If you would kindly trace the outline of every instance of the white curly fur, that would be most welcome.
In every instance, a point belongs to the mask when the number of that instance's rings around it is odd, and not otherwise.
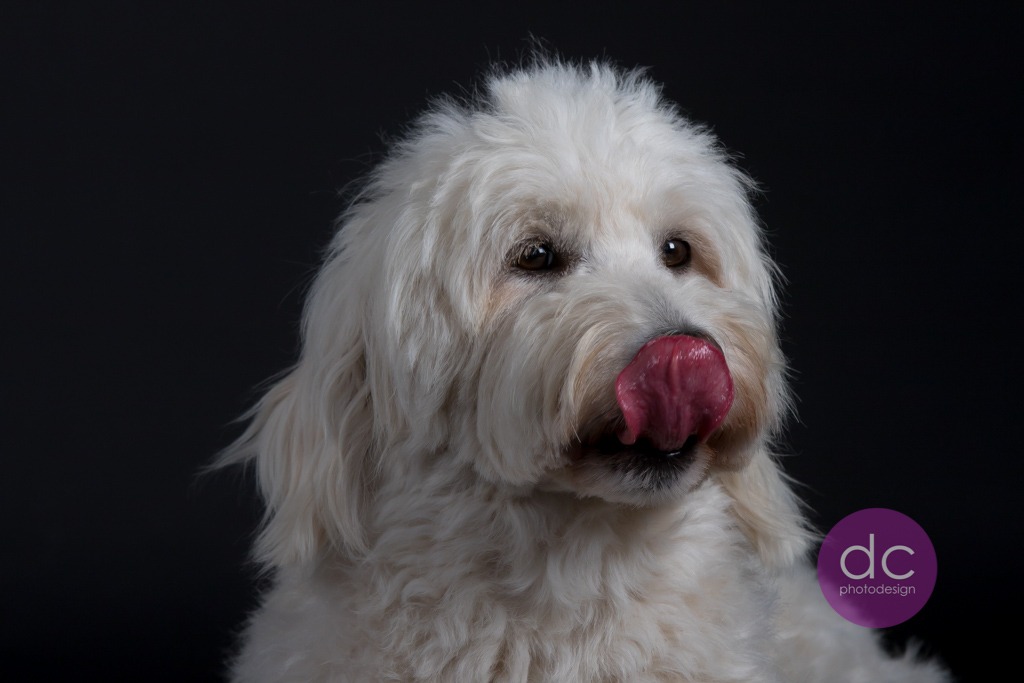
[[[824,602],[806,557],[811,539],[795,496],[767,446],[786,412],[785,368],[776,337],[775,277],[747,198],[750,183],[727,160],[711,135],[683,119],[643,75],[596,63],[580,66],[542,58],[523,69],[494,73],[472,103],[437,103],[376,171],[346,215],[308,298],[299,363],[255,406],[248,431],[220,462],[252,462],[268,509],[256,552],[272,583],[249,624],[231,669],[236,682],[289,681],[821,681],[945,681],[945,672],[910,653],[891,658],[873,633],[843,621]],[[616,415],[614,380],[644,342],[659,335],[697,331],[720,345],[735,384],[735,401],[725,421],[674,484],[656,488],[639,473],[579,454],[590,437]],[[533,240],[552,246],[563,260],[557,273],[517,270],[514,256]],[[666,238],[686,239],[694,249],[690,267],[671,271],[659,259]]]

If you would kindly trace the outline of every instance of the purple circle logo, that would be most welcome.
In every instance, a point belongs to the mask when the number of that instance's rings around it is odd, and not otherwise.
[[[935,550],[927,534],[913,519],[901,513],[885,508],[869,508],[852,513],[837,523],[825,537],[819,552],[817,567],[819,584],[826,599],[836,612],[853,623],[870,628],[884,628],[900,624],[915,615],[929,599],[936,581],[937,567]]]

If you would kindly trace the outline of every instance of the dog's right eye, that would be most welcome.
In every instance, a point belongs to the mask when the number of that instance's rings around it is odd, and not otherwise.
[[[522,270],[537,271],[549,270],[557,266],[557,258],[555,253],[549,244],[530,244],[523,248],[514,265]]]
[[[676,238],[672,238],[665,241],[662,247],[662,259],[665,265],[671,268],[681,268],[686,266],[690,263],[692,255],[692,250],[690,245],[687,241]]]

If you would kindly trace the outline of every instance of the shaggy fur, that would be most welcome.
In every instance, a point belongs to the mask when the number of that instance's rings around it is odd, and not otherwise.
[[[909,653],[890,658],[874,633],[843,621],[824,601],[807,558],[811,537],[794,496],[768,446],[787,410],[784,361],[776,337],[775,276],[748,200],[749,182],[728,161],[710,134],[683,119],[640,73],[544,60],[521,70],[493,74],[473,102],[436,104],[372,176],[364,192],[346,214],[308,298],[299,363],[255,406],[247,432],[221,462],[253,464],[268,509],[256,551],[272,582],[248,626],[232,669],[235,682],[382,681],[822,682],[945,681],[941,668]],[[605,454],[595,444],[622,423],[615,395],[616,378],[646,341],[667,334],[696,335],[722,350],[736,391],[722,426],[668,470],[652,469],[649,460]],[[693,253],[683,267],[666,266],[662,250],[667,240],[686,241]],[[548,269],[524,268],[523,255],[539,245],[558,257]]]

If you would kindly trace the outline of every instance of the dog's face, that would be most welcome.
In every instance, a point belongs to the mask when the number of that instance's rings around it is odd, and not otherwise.
[[[384,433],[401,424],[402,439],[432,451],[445,450],[492,481],[562,490],[633,504],[652,504],[678,497],[716,468],[739,468],[777,419],[782,399],[782,362],[775,339],[771,275],[747,201],[743,178],[723,160],[711,139],[659,107],[648,85],[607,83],[608,74],[566,86],[555,69],[546,78],[492,82],[491,111],[440,115],[378,178],[390,214],[358,226],[345,246],[352,269],[366,269],[357,281],[376,290],[368,319],[367,362],[374,402]],[[637,433],[626,435],[629,420],[644,423]]]
[[[721,481],[737,500],[736,512],[766,555],[792,556],[798,534],[772,521],[791,514],[791,500],[763,447],[784,406],[783,362],[776,342],[772,270],[747,201],[745,178],[726,162],[713,139],[665,107],[655,87],[641,77],[600,66],[588,70],[550,63],[490,80],[484,97],[472,107],[442,105],[426,116],[374,175],[361,198],[341,219],[341,228],[311,290],[304,319],[302,355],[296,368],[265,395],[248,430],[225,461],[255,460],[269,512],[258,553],[273,564],[306,561],[328,545],[361,550],[368,507],[390,481],[399,492],[424,476],[466,474],[519,493],[558,491],[643,507],[677,500],[712,472],[722,471]]]

